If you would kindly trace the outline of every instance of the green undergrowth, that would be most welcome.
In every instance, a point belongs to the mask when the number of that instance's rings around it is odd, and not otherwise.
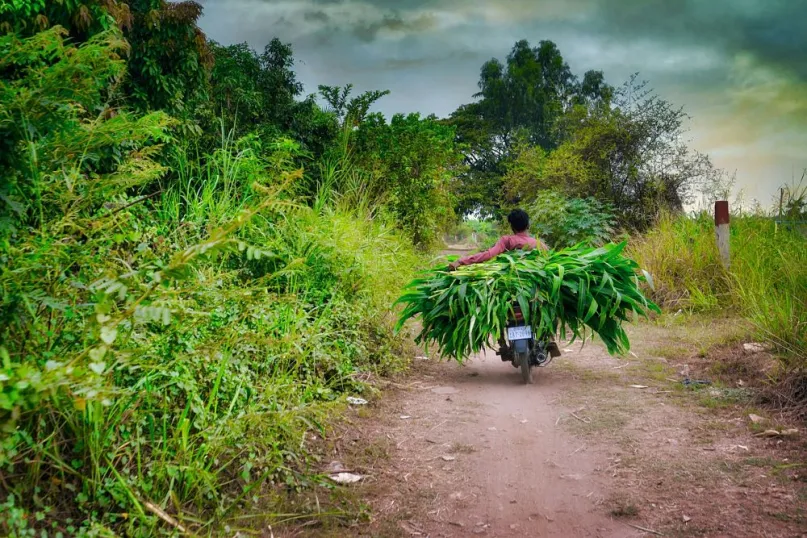
[[[296,165],[299,147],[283,138],[270,146],[255,139],[224,139],[215,154],[200,156],[175,142],[172,119],[161,113],[136,117],[122,110],[102,115],[113,77],[123,73],[114,38],[96,39],[80,48],[67,48],[56,32],[25,43],[2,37],[0,48],[16,52],[0,58],[0,69],[14,69],[17,77],[0,85],[0,128],[18,135],[13,158],[5,162],[0,234],[0,534],[15,536],[151,536],[181,534],[217,534],[234,524],[231,518],[255,505],[270,511],[273,500],[318,484],[305,443],[306,433],[325,434],[345,395],[367,393],[367,379],[405,367],[407,340],[393,334],[393,297],[421,263],[410,242],[367,209],[334,201],[313,208],[294,197],[295,186],[305,178]]]
[[[709,215],[702,214],[694,218],[664,215],[650,232],[632,242],[629,255],[652,274],[655,286],[648,294],[667,310],[721,315],[733,312],[748,320],[752,326],[750,337],[768,343],[776,350],[785,369],[801,369],[807,366],[807,238],[797,231],[777,227],[774,220],[764,215],[739,215],[732,218],[730,228],[731,261],[729,270],[724,269],[717,250],[713,220]]]

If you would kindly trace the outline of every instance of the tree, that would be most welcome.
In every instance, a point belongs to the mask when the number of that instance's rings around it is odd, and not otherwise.
[[[584,197],[590,196],[611,204],[621,225],[632,229],[643,230],[649,227],[662,209],[680,211],[691,198],[692,191],[699,183],[712,180],[716,174],[708,157],[691,150],[686,145],[684,123],[687,117],[683,110],[660,98],[633,77],[615,94],[612,107],[602,107],[582,113],[578,108],[567,119],[567,140],[544,159],[535,159],[531,148],[522,149],[504,180],[510,187],[518,190],[510,195],[529,202],[545,189],[558,189],[569,196]]]
[[[336,135],[336,121],[333,116],[324,112],[316,103],[313,96],[300,100],[304,89],[293,70],[294,62],[292,46],[274,37],[260,55],[246,43],[223,47],[215,43],[211,45],[215,59],[211,77],[211,93],[215,113],[208,121],[213,122],[224,121],[227,127],[235,129],[235,136],[241,136],[251,132],[257,132],[261,138],[269,140],[282,136],[289,136],[301,142],[305,150],[317,155],[321,155]]]
[[[614,91],[605,82],[601,72],[591,71],[585,74],[582,83],[574,76],[555,44],[550,41],[542,41],[533,49],[525,39],[515,44],[504,64],[493,58],[481,67],[479,84],[480,92],[474,96],[479,101],[459,107],[451,116],[449,123],[457,128],[458,142],[467,146],[466,161],[470,168],[460,185],[458,210],[464,213],[477,211],[485,215],[497,215],[502,204],[502,177],[506,170],[506,161],[512,158],[515,145],[521,140],[550,152],[562,142],[563,132],[555,127],[566,113],[576,107],[590,108],[607,107]]]
[[[552,189],[540,192],[527,208],[530,218],[530,227],[534,234],[542,238],[552,249],[571,247],[579,243],[599,246],[612,240],[615,221],[611,207],[605,205],[593,198],[568,198]]]
[[[122,52],[127,64],[124,87],[126,101],[140,110],[164,110],[178,116],[189,116],[198,104],[206,99],[208,72],[212,62],[205,35],[196,24],[202,13],[202,7],[194,1],[170,2],[163,0],[94,0],[74,1],[33,0],[0,3],[0,32],[9,33],[16,32],[23,36],[31,36],[40,31],[57,26],[65,27],[71,39],[80,44],[117,26],[131,47]]]
[[[366,117],[355,132],[356,164],[385,181],[387,192],[387,205],[395,217],[397,225],[410,234],[414,243],[425,247],[437,240],[437,232],[444,228],[454,220],[449,184],[462,159],[462,155],[457,151],[454,141],[455,134],[452,128],[441,123],[433,116],[422,118],[417,114],[395,114],[388,124],[381,114],[375,113]]]
[[[122,28],[130,27],[132,21],[128,2],[113,0],[87,0],[83,2],[36,0],[5,2],[0,3],[0,33],[6,34],[13,33],[26,37],[56,26],[60,26],[66,29],[72,38],[82,42],[99,33],[109,30],[116,25]]]
[[[192,1],[174,3],[163,0],[129,0],[132,23],[125,35],[131,46],[127,64],[127,76],[126,89],[136,108],[143,110],[164,110],[177,116],[189,117],[198,105],[207,99],[208,77],[213,61],[205,36],[196,24],[202,13],[202,6]]]
[[[367,115],[370,107],[381,98],[391,93],[389,90],[376,90],[366,91],[358,96],[348,99],[353,87],[353,84],[348,84],[342,88],[335,86],[320,85],[318,88],[321,95],[330,108],[330,112],[334,114],[341,125],[348,125],[350,128],[357,127],[363,122]]]

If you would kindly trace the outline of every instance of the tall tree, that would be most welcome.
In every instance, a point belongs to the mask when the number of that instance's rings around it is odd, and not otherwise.
[[[215,113],[207,120],[216,121],[223,119],[228,128],[234,128],[237,137],[254,131],[267,140],[281,135],[293,137],[301,142],[306,150],[315,154],[321,154],[336,135],[336,119],[320,109],[312,96],[302,99],[304,88],[295,75],[292,46],[274,38],[267,44],[262,53],[258,53],[245,43],[223,47],[215,43],[211,44],[215,58],[211,79],[211,90]]]
[[[124,33],[132,48],[127,63],[128,77],[126,87],[135,105],[142,110],[165,110],[175,115],[189,117],[200,103],[207,99],[208,77],[213,61],[205,36],[196,24],[202,13],[202,6],[195,2],[187,1],[174,3],[163,0],[128,0],[132,17],[131,28]]]
[[[349,128],[358,127],[365,119],[371,106],[377,101],[386,95],[390,94],[390,90],[374,90],[366,91],[359,95],[349,99],[353,86],[352,84],[348,84],[342,88],[335,86],[321,85],[318,87],[320,94],[328,105],[329,109],[337,118],[341,125],[351,127]]]
[[[690,200],[694,188],[704,182],[711,182],[717,174],[707,157],[688,148],[686,144],[684,123],[687,117],[683,110],[660,98],[634,77],[614,95],[612,106],[599,108],[592,112],[577,108],[568,115],[567,139],[549,155],[528,145],[520,146],[518,154],[509,167],[505,179],[510,199],[522,203],[529,203],[546,190],[558,190],[569,196],[591,196],[611,205],[620,224],[628,228],[642,230],[650,226],[661,209],[680,210]]]
[[[382,179],[386,188],[386,204],[393,214],[398,225],[410,234],[415,244],[426,246],[436,241],[438,230],[446,228],[454,219],[449,184],[461,162],[462,158],[455,145],[453,128],[443,125],[433,116],[422,118],[417,114],[395,114],[388,124],[381,114],[370,114],[354,133],[357,165]]]
[[[172,2],[164,0],[95,0],[73,1],[36,0],[0,3],[0,32],[15,32],[23,36],[30,36],[49,27],[61,26],[67,30],[71,39],[81,43],[102,32],[118,27],[130,45],[128,52],[124,53],[127,63],[126,76],[124,85],[129,103],[142,110],[165,110],[177,116],[189,116],[197,105],[206,99],[208,72],[212,62],[205,36],[196,24],[203,11],[198,3],[192,1]]]
[[[586,72],[582,84],[572,73],[556,45],[550,41],[542,41],[533,49],[525,39],[515,44],[504,64],[496,59],[485,62],[480,71],[478,102],[459,107],[451,116],[450,123],[456,127],[459,141],[468,147],[467,162],[471,168],[460,186],[460,202],[458,209],[464,213],[479,211],[484,214],[495,214],[502,204],[501,179],[506,169],[505,162],[512,157],[517,139],[526,139],[529,143],[549,151],[561,144],[563,133],[556,128],[560,118],[576,106],[593,107],[607,105],[613,90],[605,83],[601,72]]]

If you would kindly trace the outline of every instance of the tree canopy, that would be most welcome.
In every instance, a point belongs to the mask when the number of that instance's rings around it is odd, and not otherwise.
[[[650,90],[634,76],[618,89],[606,82],[602,71],[587,71],[580,80],[574,75],[555,44],[542,40],[536,48],[523,39],[516,43],[504,63],[494,58],[482,65],[476,101],[459,107],[447,121],[457,130],[457,140],[465,149],[467,169],[456,185],[457,213],[497,217],[510,207],[535,200],[543,191],[553,190],[571,197],[593,197],[614,207],[619,224],[629,228],[643,229],[650,225],[660,209],[681,210],[697,182],[709,180],[715,173],[707,157],[689,149],[684,138],[686,114]]]

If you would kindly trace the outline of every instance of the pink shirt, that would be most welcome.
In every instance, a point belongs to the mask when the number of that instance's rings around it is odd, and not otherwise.
[[[473,255],[462,258],[458,261],[460,265],[467,265],[484,262],[504,252],[519,249],[531,250],[538,247],[538,241],[532,237],[526,231],[511,235],[502,236],[497,243],[491,248],[486,251]],[[540,245],[542,249],[547,250],[546,246],[542,241]]]

